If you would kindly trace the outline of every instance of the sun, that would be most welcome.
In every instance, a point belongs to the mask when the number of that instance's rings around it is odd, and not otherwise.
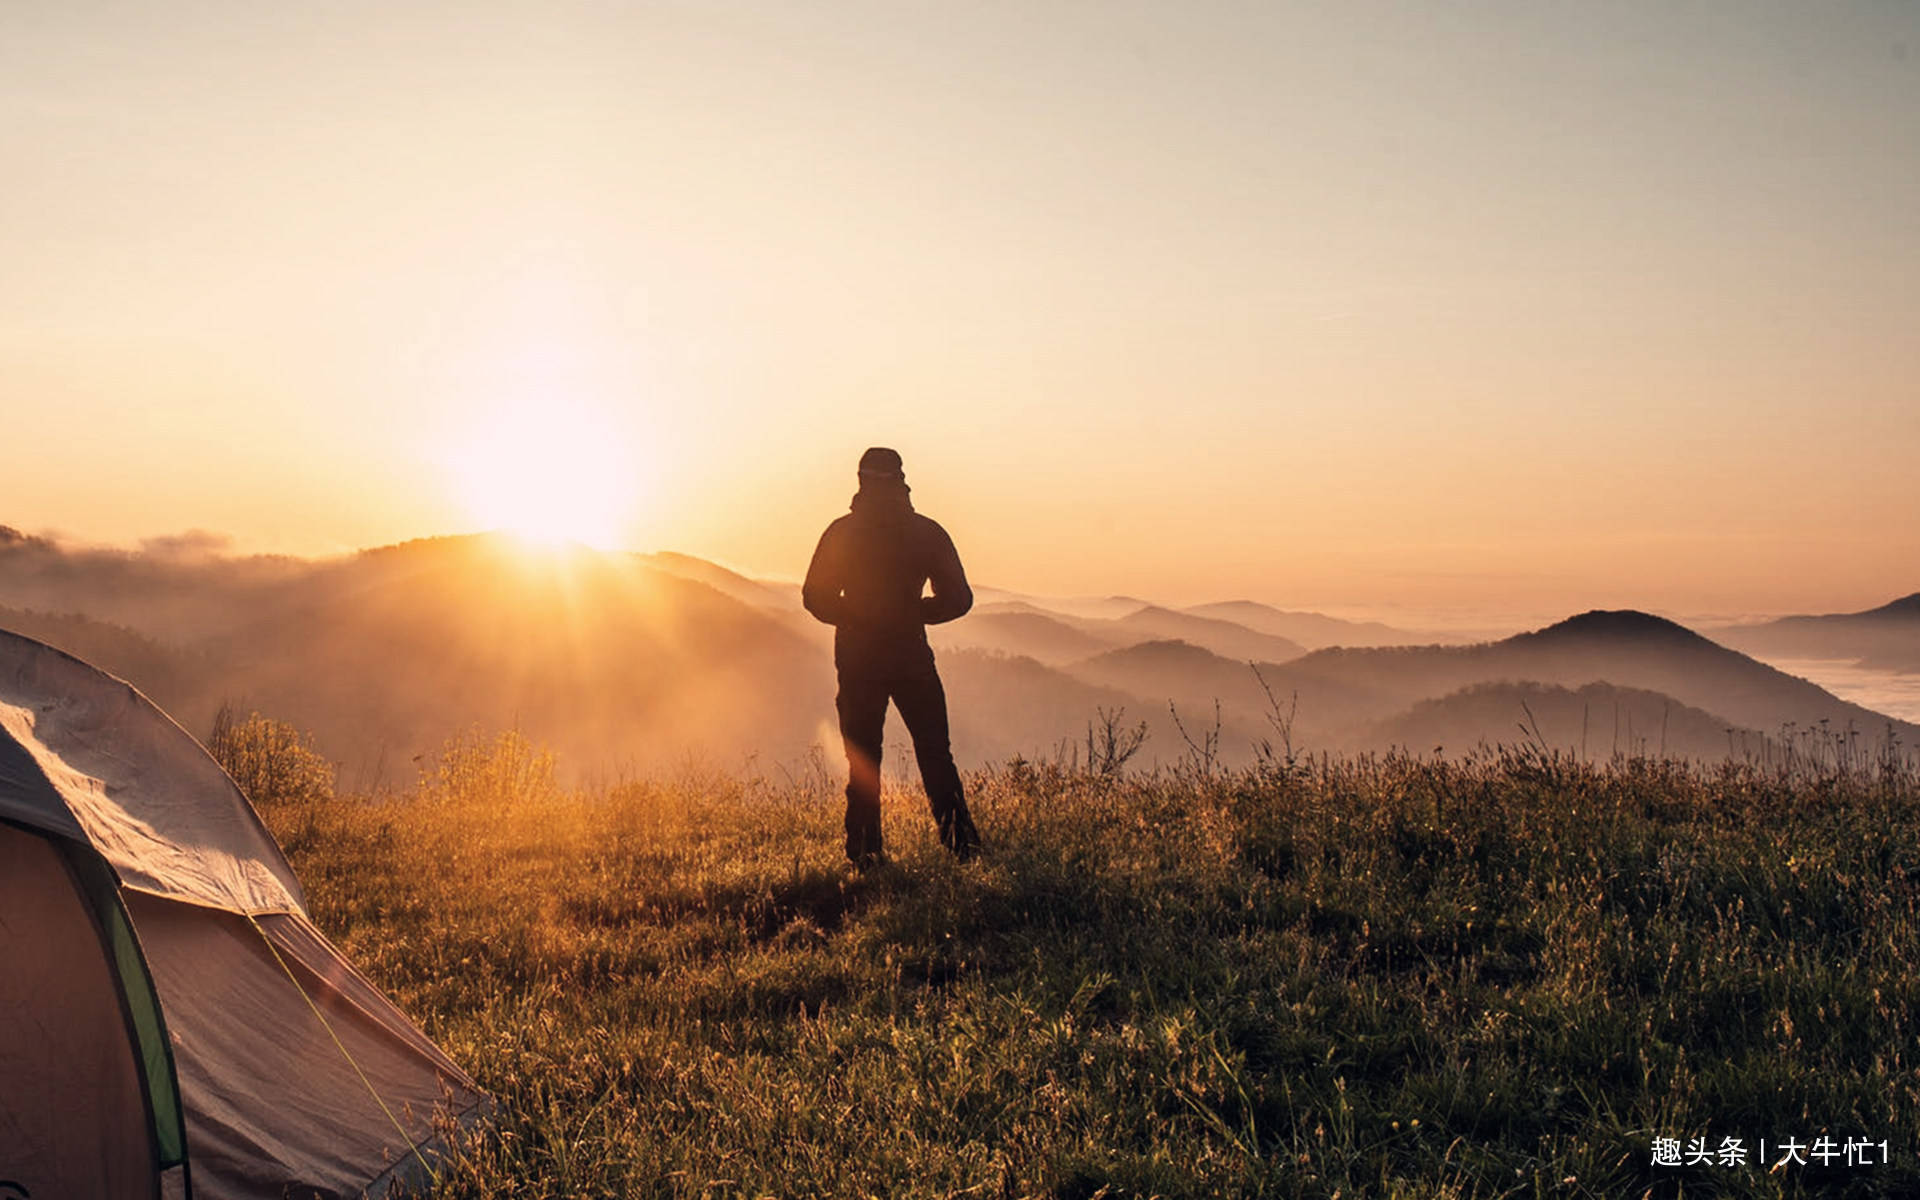
[[[533,400],[496,409],[458,438],[447,464],[460,502],[481,528],[502,530],[543,546],[577,541],[600,549],[618,549],[632,520],[639,487],[638,463],[629,445],[605,414],[580,404]]]

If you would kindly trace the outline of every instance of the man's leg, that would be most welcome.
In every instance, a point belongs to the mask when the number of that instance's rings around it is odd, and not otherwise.
[[[948,711],[941,679],[936,674],[894,682],[892,695],[912,739],[919,768],[942,844],[964,861],[980,849],[980,840],[968,810],[961,781],[951,752]]]
[[[836,705],[850,773],[845,792],[847,801],[845,824],[847,857],[857,866],[871,865],[882,853],[880,814],[880,769],[888,691],[885,682],[841,676]]]

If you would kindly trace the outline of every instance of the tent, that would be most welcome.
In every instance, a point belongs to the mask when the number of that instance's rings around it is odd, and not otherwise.
[[[381,1198],[398,1179],[425,1179],[447,1133],[477,1118],[487,1100],[475,1083],[341,956],[309,919],[300,886],[280,849],[245,797],[199,743],[130,686],[39,642],[0,630],[0,1197]]]

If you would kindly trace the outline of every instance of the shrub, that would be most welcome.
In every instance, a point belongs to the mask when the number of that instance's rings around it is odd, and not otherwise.
[[[231,706],[223,704],[217,713],[207,749],[254,804],[317,803],[333,797],[335,767],[311,747],[311,738],[292,726],[254,712],[236,722]]]
[[[431,799],[496,806],[551,798],[558,793],[553,754],[514,729],[488,736],[475,729],[447,741],[430,769],[423,772],[420,792]]]

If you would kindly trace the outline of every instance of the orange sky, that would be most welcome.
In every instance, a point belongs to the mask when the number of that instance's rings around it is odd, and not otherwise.
[[[0,522],[114,544],[197,527],[228,532],[239,549],[317,553],[481,527],[537,503],[599,540],[700,554],[760,573],[797,576],[869,443],[899,447],[921,506],[950,527],[976,579],[1024,590],[1356,608],[1551,613],[1614,605],[1700,614],[1862,608],[1920,587],[1920,59],[1920,9],[1901,4],[989,4],[942,8],[859,3],[260,5],[185,1],[162,6],[27,3],[0,42],[0,156],[13,165],[0,206],[0,399],[7,425]]]

